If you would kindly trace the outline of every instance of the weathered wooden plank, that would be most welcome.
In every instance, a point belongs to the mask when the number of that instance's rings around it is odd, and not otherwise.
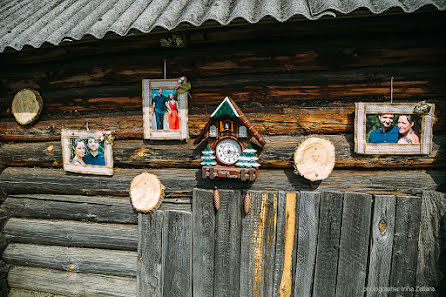
[[[240,276],[240,248],[241,226],[241,218],[242,206],[241,191],[229,190],[220,190],[221,205],[215,216],[216,222],[216,227],[214,282],[214,297],[239,296]]]
[[[294,281],[297,245],[298,231],[299,207],[299,193],[291,192],[292,193],[279,192],[278,196],[277,217],[277,221],[276,234],[277,232],[275,255],[274,288],[272,296],[282,296],[290,297],[294,292]]]
[[[163,296],[163,279],[164,275],[163,264],[163,236],[165,220],[164,211],[157,210],[153,213],[146,214],[140,213],[138,215],[138,253],[137,276],[137,297],[144,297],[148,296],[159,297]]]
[[[440,256],[444,251],[444,246],[440,245],[441,229],[445,230],[444,216],[446,212],[446,198],[444,193],[429,191],[422,191],[421,215],[420,230],[418,240],[418,253],[416,279],[416,287],[419,287],[420,291],[416,292],[415,296],[419,297],[423,296],[430,297],[436,296],[436,292],[432,292],[432,288],[438,288],[441,281],[442,274],[441,269],[439,264]],[[424,293],[421,289],[423,287]]]
[[[421,197],[397,196],[395,220],[395,226],[392,256],[392,264],[389,283],[391,287],[399,288],[394,292],[389,292],[389,296],[413,296],[416,282],[416,276],[418,249],[418,241],[420,225],[421,211]]]
[[[137,224],[137,214],[132,206],[128,197],[104,196],[55,195],[41,194],[22,194],[18,195],[10,195],[2,205],[2,209],[8,212],[10,216],[49,219],[60,219],[77,220],[97,222],[124,223]],[[184,198],[165,198],[160,208],[162,210],[180,210],[191,211],[190,199]]]
[[[145,166],[166,167],[199,168],[201,160],[201,152],[204,148],[204,143],[200,146],[193,145],[192,140],[174,145],[167,143],[144,144],[142,140],[118,140],[113,143],[113,154],[115,167],[140,167]],[[351,134],[345,135],[323,135],[335,145],[336,159],[335,168],[405,168],[409,166],[413,168],[442,168],[446,166],[446,157],[440,154],[440,147],[446,144],[446,136],[434,136],[433,152],[429,155],[410,156],[390,155],[378,157],[367,155],[353,155],[354,140]],[[61,143],[57,142],[31,143],[6,143],[0,147],[0,161],[7,166],[30,167],[34,166],[59,168],[63,166]],[[264,136],[268,145],[262,150],[259,155],[262,168],[293,168],[292,156],[296,147],[306,136]]]
[[[341,232],[338,271],[336,286],[336,297],[353,296],[363,296],[366,278],[370,227],[371,211],[371,205],[372,199],[371,195],[357,193],[345,192],[344,197]]]
[[[213,201],[213,190],[208,190],[194,189],[193,192],[192,208],[193,222],[193,245],[192,253],[193,259],[192,263],[193,267],[193,275],[192,279],[193,283],[193,296],[201,297],[212,296],[214,291],[214,267],[215,231],[216,227],[215,222],[215,213]]]
[[[299,206],[299,225],[298,232],[297,255],[296,260],[295,287],[294,296],[311,297],[314,273],[314,269],[316,262],[316,256],[318,240],[319,216],[320,196],[320,192],[308,192],[304,191],[300,193]]]
[[[368,271],[367,289],[366,294],[367,297],[384,296],[388,296],[388,292],[384,288],[389,288],[390,273],[392,258],[393,238],[395,223],[395,211],[396,197],[388,195],[376,195],[374,198],[374,204],[372,218],[372,226],[369,253],[370,255]]]
[[[192,221],[192,216],[190,212],[170,211],[165,211],[165,222],[163,234],[163,261],[164,266],[163,270],[164,274],[163,279],[163,296],[192,296],[192,265],[191,261],[192,253],[192,235],[191,231]]]
[[[241,252],[240,275],[240,296],[273,296],[275,253],[276,232],[277,218],[277,193],[259,192],[251,192],[251,209],[249,213],[242,218]]]
[[[103,274],[107,275],[128,276],[136,277],[137,253],[133,251],[122,251],[101,249],[79,248],[52,246],[47,246],[31,244],[21,244],[13,243],[8,245],[3,254],[3,258],[10,264],[18,266],[31,266],[43,268],[48,268],[73,272]]]
[[[50,297],[48,296],[55,297],[67,297],[65,294],[65,296],[57,294],[57,295],[46,292],[41,292],[29,290],[20,289],[16,288],[11,288],[8,295],[6,296],[13,297]]]
[[[10,242],[68,246],[75,247],[84,247],[114,249],[129,250],[136,250],[138,241],[137,228],[135,225],[89,223],[64,220],[45,220],[31,219],[11,218],[6,225],[4,229],[5,236]]]
[[[330,297],[335,296],[337,272],[337,268],[339,252],[341,225],[343,198],[343,194],[339,192],[322,192],[320,201],[319,222],[319,226],[317,244],[316,265],[315,265],[313,289],[313,296],[324,297]]]
[[[136,279],[131,277],[124,277],[82,273],[69,273],[62,271],[30,267],[15,266],[10,269],[8,277],[8,283],[12,288],[16,288],[44,292],[48,292],[54,294],[70,296],[103,297],[125,297],[136,296]]]
[[[223,189],[245,189],[249,187],[253,190],[282,190],[287,191],[319,189],[324,190],[344,190],[365,192],[406,193],[413,192],[413,189],[422,190],[437,190],[446,180],[446,172],[442,170],[432,170],[428,172],[421,170],[398,170],[392,171],[380,170],[372,171],[336,170],[325,180],[318,183],[312,184],[298,177],[290,170],[260,170],[259,176],[256,181],[249,185],[240,181],[230,180],[221,180],[211,181],[202,179],[198,169],[152,169],[148,172],[157,175],[166,188],[167,195],[191,194],[194,187],[212,189],[215,185]],[[66,173],[59,169],[23,168],[8,167],[0,175],[0,188],[5,192],[10,194],[19,193],[40,193],[84,195],[112,195],[127,196],[130,183],[133,177],[146,170],[123,169],[115,170],[114,175],[110,177],[73,174]]]

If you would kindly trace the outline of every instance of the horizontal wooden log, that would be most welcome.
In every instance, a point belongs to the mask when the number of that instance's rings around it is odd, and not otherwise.
[[[422,190],[436,190],[443,186],[446,179],[446,172],[442,170],[379,170],[371,171],[335,170],[327,179],[320,182],[311,183],[297,176],[290,170],[260,170],[259,176],[255,182],[248,183],[232,179],[214,180],[216,181],[202,180],[200,169],[155,169],[151,170],[117,169],[112,177],[71,174],[67,173],[60,169],[20,168],[14,167],[7,167],[0,176],[0,187],[3,191],[11,194],[24,193],[40,193],[84,195],[110,195],[127,196],[131,180],[137,175],[145,171],[155,174],[166,187],[166,194],[191,194],[194,187],[209,189],[213,189],[216,184],[220,188],[230,189],[277,190],[289,191],[318,189],[323,190],[359,191],[363,192],[384,193],[395,192],[393,193],[418,192]]]
[[[167,143],[154,143],[146,144],[141,140],[129,140],[125,141],[115,141],[113,147],[114,167],[162,167],[197,168],[201,167],[201,153],[205,146],[205,142],[198,146],[192,144],[192,140],[174,145]],[[446,156],[440,153],[440,147],[446,144],[446,136],[434,136],[433,152],[429,155],[418,155],[408,156],[400,155],[374,156],[353,154],[354,142],[353,134],[345,135],[325,135],[335,145],[336,161],[335,168],[441,168],[446,166]],[[58,168],[63,167],[61,143],[57,142],[33,143],[8,143],[0,146],[0,161],[7,166],[40,167],[51,167]],[[267,144],[259,155],[262,168],[293,168],[293,154],[296,147],[306,136],[264,136]]]
[[[79,273],[90,273],[121,276],[129,276],[136,277],[137,253],[134,251],[123,251],[100,249],[79,248],[37,245],[33,244],[18,244],[14,243],[9,245],[3,254],[3,257],[8,264],[20,266],[29,266],[62,270]]]
[[[6,296],[13,297],[49,297],[47,296],[56,297],[68,297],[65,295],[66,296],[58,294],[57,295],[46,292],[40,292],[32,290],[28,290],[15,288],[11,288],[9,291],[9,294]]]
[[[15,266],[10,269],[8,278],[9,287],[44,292],[67,296],[106,297],[127,297],[136,296],[136,278],[82,273],[68,273],[64,271],[31,267]]]
[[[11,218],[6,225],[4,229],[5,235],[9,242],[25,243],[29,243],[45,245],[56,245],[74,247],[81,247],[128,250],[136,250],[138,241],[137,226],[133,225],[113,224],[104,224],[79,222],[64,220],[41,220],[33,219]]]
[[[123,197],[103,196],[105,197],[93,196],[59,195],[35,194],[23,194],[21,195],[10,195],[5,201],[2,206],[2,210],[6,211],[12,217],[22,217],[48,219],[60,219],[115,223],[137,224],[137,213],[132,206],[128,197]],[[165,198],[160,208],[162,210],[178,210],[191,211],[190,198]]]

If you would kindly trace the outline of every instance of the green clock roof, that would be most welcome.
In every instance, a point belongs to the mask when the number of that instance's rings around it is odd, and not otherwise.
[[[240,116],[233,105],[230,101],[228,97],[226,97],[220,104],[214,112],[212,113],[211,118],[218,118],[225,115],[231,117],[240,117]]]

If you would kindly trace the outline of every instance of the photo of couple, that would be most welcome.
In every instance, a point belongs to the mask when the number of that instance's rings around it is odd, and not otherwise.
[[[414,114],[366,114],[366,137],[367,143],[386,143],[409,144],[420,144],[420,130],[417,116]]]
[[[90,139],[70,138],[71,150],[71,155],[70,159],[72,164],[77,165],[90,165],[105,166],[104,149],[104,142],[98,139],[88,138]]]
[[[153,110],[152,124],[153,130],[179,130],[178,102],[176,99],[176,91],[172,89],[161,89],[152,89],[152,112]]]

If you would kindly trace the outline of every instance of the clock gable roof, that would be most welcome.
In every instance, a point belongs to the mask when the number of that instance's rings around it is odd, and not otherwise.
[[[225,98],[211,115],[209,120],[196,139],[195,138],[194,144],[198,144],[204,137],[206,133],[211,125],[213,120],[225,115],[232,117],[237,117],[241,123],[246,127],[248,131],[252,136],[256,138],[256,139],[262,147],[267,143],[260,134],[254,127],[234,101],[229,97],[225,97]]]

